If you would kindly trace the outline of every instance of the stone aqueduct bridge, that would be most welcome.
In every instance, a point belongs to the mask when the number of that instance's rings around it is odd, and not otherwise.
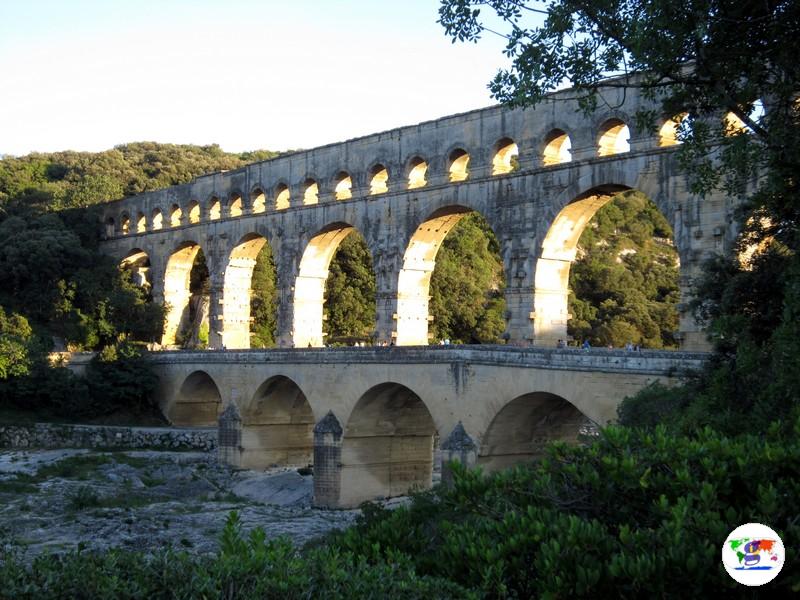
[[[161,399],[168,415],[176,422],[212,421],[220,407],[227,406],[221,428],[230,460],[248,465],[303,462],[311,458],[310,432],[314,422],[315,495],[319,504],[346,506],[376,495],[391,495],[430,481],[431,450],[435,434],[475,441],[485,464],[498,465],[530,454],[534,438],[574,435],[577,411],[601,423],[612,417],[619,399],[654,377],[665,377],[681,355],[645,355],[646,367],[616,370],[590,363],[598,355],[563,354],[565,364],[580,358],[581,368],[556,366],[557,351],[511,349],[486,351],[494,358],[486,365],[484,349],[452,349],[444,361],[414,347],[428,344],[428,292],[437,252],[448,231],[466,214],[476,210],[488,220],[499,242],[506,280],[506,340],[509,345],[550,347],[566,336],[568,277],[580,235],[596,211],[620,190],[637,189],[653,200],[671,224],[681,265],[680,335],[684,351],[705,349],[704,335],[685,309],[693,280],[707,256],[728,251],[736,232],[732,216],[736,201],[721,195],[701,198],[691,195],[676,165],[674,125],[666,114],[657,135],[635,130],[631,114],[649,105],[633,91],[610,91],[594,115],[579,113],[570,91],[555,93],[534,109],[520,110],[492,107],[292,154],[104,205],[105,252],[147,273],[155,297],[170,306],[162,344],[170,347],[188,314],[190,269],[200,248],[205,253],[210,279],[210,348],[228,348],[228,353],[162,353],[155,356],[162,375]],[[323,302],[328,266],[340,242],[354,230],[361,234],[370,250],[377,287],[375,337],[399,347],[341,355],[339,350],[305,350],[323,345]],[[277,267],[279,342],[290,350],[231,352],[249,347],[250,283],[257,254],[269,242]],[[453,426],[462,420],[466,438]]]
[[[160,377],[159,398],[166,413],[177,422],[214,423],[222,407],[226,407],[219,420],[220,458],[241,467],[260,468],[272,465],[314,465],[314,502],[319,506],[350,507],[370,499],[400,495],[415,487],[430,487],[436,447],[440,447],[443,462],[454,460],[492,470],[535,456],[549,439],[575,440],[587,420],[602,424],[614,418],[619,401],[656,379],[668,383],[702,363],[705,353],[525,348],[502,346],[433,346],[222,351],[155,352],[150,356]]]

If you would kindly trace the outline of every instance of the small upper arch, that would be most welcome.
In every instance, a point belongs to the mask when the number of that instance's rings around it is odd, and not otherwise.
[[[353,183],[351,175],[346,170],[341,170],[334,176],[334,192],[336,200],[346,200],[352,198],[352,191]]]
[[[428,163],[421,155],[415,155],[407,162],[407,175],[408,181],[407,183],[408,189],[415,189],[423,187],[427,184],[426,175],[428,168]]]
[[[551,166],[564,163],[571,161],[571,139],[567,132],[559,128],[553,128],[545,137],[545,145],[543,150],[542,161],[542,166]]]
[[[284,181],[280,181],[276,184],[275,191],[275,210],[283,210],[289,208],[290,204],[290,190],[288,184]]]
[[[137,215],[136,222],[136,233],[145,233],[147,230],[147,221],[144,212],[139,211]]]
[[[469,174],[468,167],[470,156],[468,152],[462,147],[456,147],[447,154],[447,169],[450,182],[458,182],[466,180]]]
[[[173,203],[170,209],[169,217],[170,223],[170,227],[178,227],[181,225],[181,221],[183,212],[180,206],[176,203]]]
[[[681,143],[678,133],[684,120],[687,118],[688,114],[684,112],[667,119],[664,122],[659,129],[659,147],[667,147],[679,144]]]
[[[188,205],[187,209],[188,215],[188,219],[190,224],[195,224],[200,222],[201,218],[201,214],[200,205],[197,200],[191,200]]]
[[[212,195],[209,199],[207,203],[208,209],[208,220],[217,220],[221,218],[222,214],[222,203],[219,197]]]
[[[243,213],[243,202],[241,193],[238,191],[232,191],[229,196],[229,200],[228,204],[229,208],[228,216],[233,217],[240,217]]]
[[[377,162],[372,165],[368,171],[368,175],[370,188],[370,195],[380,194],[388,192],[388,188],[389,172],[384,163]]]
[[[319,185],[316,177],[310,175],[305,178],[303,185],[303,205],[314,205],[319,203]]]
[[[264,190],[260,185],[256,185],[250,192],[250,209],[253,214],[263,213],[266,209],[266,196]]]
[[[510,173],[518,169],[518,162],[519,148],[515,141],[509,137],[503,137],[495,143],[493,148],[492,169],[492,175],[500,175]]]
[[[127,212],[123,212],[120,216],[119,222],[120,228],[120,232],[122,235],[126,235],[130,233],[130,217]]]
[[[629,128],[623,120],[617,117],[613,117],[603,122],[599,129],[598,144],[598,156],[603,157],[628,152],[630,151],[630,132]]]
[[[155,208],[151,214],[151,226],[152,230],[161,230],[163,227],[163,216],[162,212],[160,208]]]

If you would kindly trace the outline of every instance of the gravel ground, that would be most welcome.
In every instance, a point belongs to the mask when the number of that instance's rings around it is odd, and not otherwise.
[[[199,553],[216,551],[219,534],[230,511],[238,511],[245,529],[261,526],[269,537],[288,536],[298,545],[352,523],[359,511],[331,511],[311,508],[312,476],[302,476],[294,469],[274,469],[266,472],[238,471],[217,463],[213,454],[199,452],[54,450],[28,451],[0,451],[0,544],[17,544],[25,548],[27,557],[46,551],[62,552],[82,546],[88,549],[118,547],[153,550],[169,545]]]

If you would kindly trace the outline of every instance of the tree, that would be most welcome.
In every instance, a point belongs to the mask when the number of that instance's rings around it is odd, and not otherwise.
[[[445,239],[436,257],[436,266],[431,278],[429,313],[434,317],[430,329],[434,340],[449,339],[455,343],[499,343],[505,327],[504,313],[505,311],[503,265],[499,255],[499,245],[487,221],[478,213],[471,213],[460,220]]]
[[[32,360],[30,354],[30,344],[33,332],[27,320],[22,316],[14,313],[7,315],[0,305],[0,380],[29,374]]]
[[[741,230],[737,255],[749,248],[758,248],[747,262],[733,256],[713,261],[698,289],[695,314],[706,323],[717,354],[701,380],[684,391],[684,405],[691,417],[688,428],[710,422],[735,432],[737,426],[762,427],[770,420],[798,410],[796,357],[800,354],[800,340],[796,333],[798,278],[800,274],[800,208],[797,173],[800,169],[800,62],[796,57],[796,40],[800,31],[800,3],[779,1],[739,2],[732,0],[635,0],[556,0],[549,3],[514,0],[442,0],[439,21],[454,40],[477,41],[487,29],[481,9],[487,9],[503,23],[504,31],[492,30],[508,39],[506,51],[512,66],[499,72],[489,86],[496,99],[517,106],[535,106],[548,93],[568,79],[583,110],[591,110],[600,100],[602,91],[610,88],[639,89],[655,106],[636,115],[637,128],[653,128],[657,114],[686,115],[679,128],[679,157],[693,192],[703,194],[718,186],[746,200],[738,217]],[[735,115],[740,125],[733,125],[727,114]],[[727,422],[719,415],[733,415]]]
[[[264,348],[274,346],[276,341],[277,325],[277,311],[278,299],[276,279],[276,270],[270,245],[266,242],[257,256],[251,282],[251,314],[252,318],[250,343],[252,348]]]
[[[329,266],[329,274],[326,282],[325,305],[327,340],[333,343],[370,339],[374,331],[376,310],[375,292],[376,286],[370,251],[361,235],[351,233],[340,244]]]

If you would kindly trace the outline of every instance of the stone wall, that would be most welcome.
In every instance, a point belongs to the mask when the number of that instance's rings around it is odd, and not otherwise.
[[[217,445],[217,429],[153,428],[76,425],[38,423],[33,425],[0,425],[0,448],[150,448],[209,451],[214,450]]]

